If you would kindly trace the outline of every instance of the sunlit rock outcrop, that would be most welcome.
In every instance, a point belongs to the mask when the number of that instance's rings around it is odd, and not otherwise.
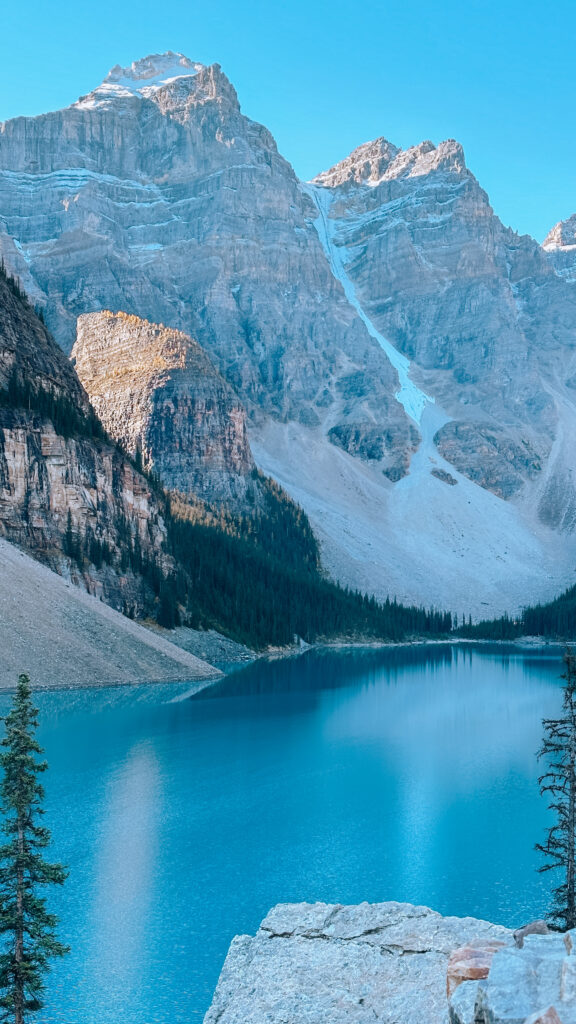
[[[198,344],[181,332],[122,313],[101,312],[81,316],[78,321],[77,336],[72,355],[78,375],[108,433],[134,457],[139,452],[145,465],[154,471],[168,489],[190,494],[207,501],[241,509],[255,503],[257,486],[253,479],[254,462],[247,437],[245,413],[241,402]]]

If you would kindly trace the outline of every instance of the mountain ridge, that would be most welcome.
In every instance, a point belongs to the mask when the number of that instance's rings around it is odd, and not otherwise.
[[[569,438],[576,424],[570,381],[575,375],[576,297],[537,243],[502,226],[454,140],[421,143],[403,152],[382,138],[365,144],[309,184],[299,182],[266,128],[242,115],[234,88],[218,66],[189,65],[195,74],[163,79],[173,58],[161,67],[143,60],[151,95],[111,95],[38,118],[5,123],[0,138],[0,247],[67,350],[72,346],[76,316],[114,307],[183,331],[197,339],[246,406],[249,436],[260,468],[272,473],[306,509],[320,538],[325,567],[340,581],[386,595],[481,613],[483,602],[497,600],[497,610],[513,610],[526,592],[531,599],[546,599],[571,580],[576,503]],[[483,526],[487,513],[495,524],[492,539]],[[308,464],[313,452],[318,464],[317,481]],[[116,69],[114,87],[125,80],[125,69]],[[429,517],[420,516],[419,500],[427,504]]]

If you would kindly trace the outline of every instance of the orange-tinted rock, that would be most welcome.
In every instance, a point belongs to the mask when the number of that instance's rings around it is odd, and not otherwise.
[[[499,948],[503,947],[505,943],[492,940],[474,940],[468,945],[458,948],[451,954],[447,970],[447,995],[449,999],[458,986],[464,981],[484,979],[488,976],[493,957]]]

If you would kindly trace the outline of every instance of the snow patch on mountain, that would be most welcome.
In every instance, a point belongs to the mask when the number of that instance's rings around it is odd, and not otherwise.
[[[319,213],[314,223],[333,274],[340,283],[349,302],[356,311],[370,334],[380,345],[398,374],[400,388],[394,395],[407,414],[416,424],[420,424],[423,412],[427,404],[434,403],[434,399],[421,390],[410,378],[410,361],[393,346],[376,328],[362,307],[356,294],[356,290],[347,273],[345,265],[348,255],[334,243],[334,223],[330,217],[330,209],[333,199],[333,194],[329,189],[309,183],[302,185],[302,189],[313,201]]]
[[[134,96],[140,96],[148,98],[160,89],[180,79],[194,77],[204,66],[191,61],[184,55],[169,51],[163,54],[152,55],[134,62],[128,67],[114,66],[100,85],[87,96],[81,98],[74,106],[93,108],[104,100]]]
[[[399,149],[384,138],[379,138],[358,147],[346,158],[313,179],[313,184],[330,188],[362,186],[376,187],[384,182],[409,177],[419,177],[427,175],[433,171],[448,170],[453,173],[463,173],[466,169],[464,154],[461,144],[452,139],[445,140],[436,147],[429,139],[405,150]]]
[[[566,220],[558,222],[550,231],[541,246],[547,251],[552,251],[560,249],[565,250],[576,249],[576,213]]]
[[[550,231],[543,242],[542,247],[558,276],[572,284],[576,281],[576,213],[565,220],[558,222]]]

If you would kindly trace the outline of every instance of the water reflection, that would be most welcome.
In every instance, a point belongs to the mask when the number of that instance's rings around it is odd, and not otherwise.
[[[146,931],[153,897],[155,864],[160,852],[160,832],[162,816],[159,768],[154,750],[148,742],[144,741],[131,748],[122,767],[107,780],[105,810],[99,842],[94,860],[94,888],[91,905],[87,910],[90,945],[87,951],[86,996],[95,990],[99,992],[104,1013],[121,1009],[124,1019],[129,1019],[131,1007],[138,996],[142,972],[146,970],[147,938]]]

